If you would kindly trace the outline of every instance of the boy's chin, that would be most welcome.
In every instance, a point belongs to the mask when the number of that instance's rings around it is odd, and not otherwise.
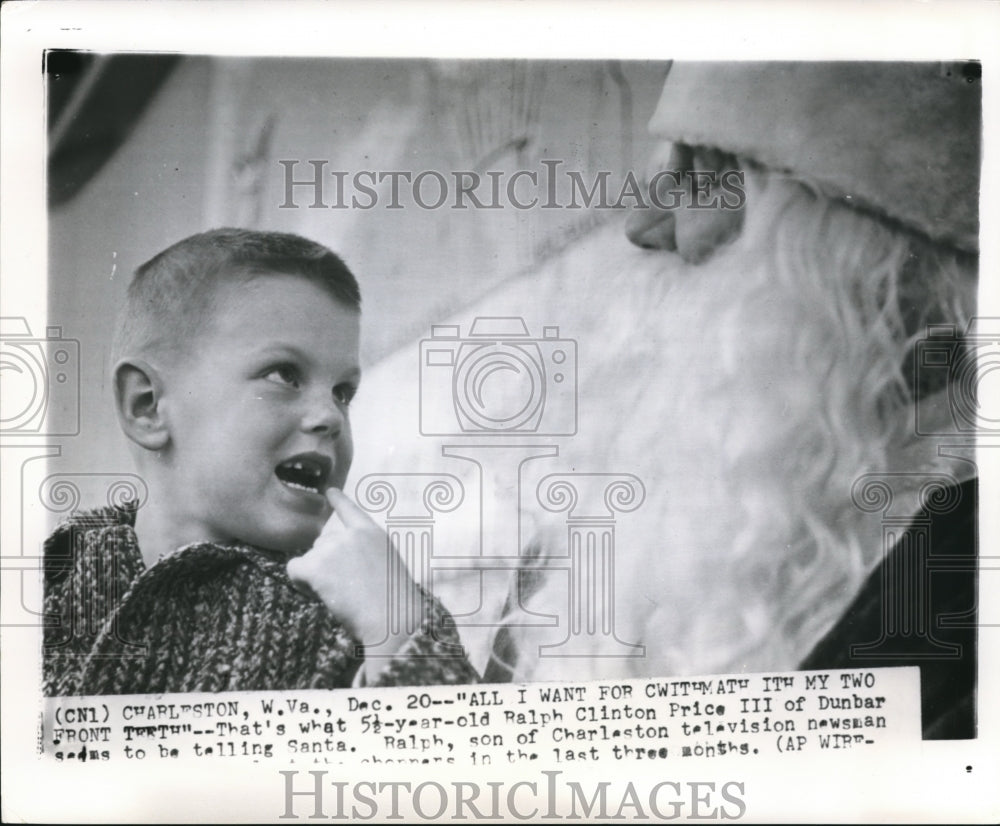
[[[316,525],[297,525],[287,530],[281,531],[262,531],[258,536],[246,539],[248,543],[272,552],[293,556],[300,555],[310,550],[322,530],[323,524],[322,520],[317,520]]]

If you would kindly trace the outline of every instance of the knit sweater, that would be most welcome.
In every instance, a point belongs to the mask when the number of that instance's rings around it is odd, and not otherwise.
[[[135,507],[107,507],[77,514],[54,531],[45,544],[44,690],[48,696],[351,687],[365,656],[358,642],[322,603],[297,591],[286,573],[287,556],[244,545],[191,544],[146,568],[135,536]],[[423,625],[396,654],[368,664],[369,685],[467,684],[478,679],[459,644],[453,621],[437,600],[427,594]]]

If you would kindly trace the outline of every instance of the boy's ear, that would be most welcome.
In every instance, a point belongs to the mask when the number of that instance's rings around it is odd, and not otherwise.
[[[119,421],[126,435],[137,444],[149,450],[162,450],[169,442],[169,431],[163,416],[160,403],[162,392],[162,379],[155,367],[140,359],[125,359],[115,365],[113,373],[116,409]]]

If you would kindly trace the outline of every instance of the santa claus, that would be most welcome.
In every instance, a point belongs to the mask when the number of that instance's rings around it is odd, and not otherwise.
[[[925,737],[974,737],[976,473],[971,443],[976,424],[975,360],[980,134],[980,82],[977,64],[903,63],[729,63],[673,64],[650,127],[664,142],[651,174],[662,197],[633,211],[626,232],[643,253],[552,277],[563,305],[577,295],[603,328],[601,357],[581,362],[578,390],[598,428],[578,435],[591,467],[627,470],[644,481],[645,500],[619,535],[614,565],[613,628],[589,635],[592,656],[560,657],[565,630],[530,621],[566,600],[564,525],[541,522],[525,569],[515,579],[486,679],[545,679],[908,665],[921,666]],[[714,197],[726,174],[741,181],[744,199]],[[597,565],[576,573],[592,580],[577,590],[609,587]],[[625,641],[642,656],[621,656]]]

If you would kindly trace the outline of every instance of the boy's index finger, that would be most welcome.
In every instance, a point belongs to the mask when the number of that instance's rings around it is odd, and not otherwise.
[[[343,524],[348,528],[366,526],[372,523],[371,517],[340,490],[335,488],[331,488],[326,491],[326,496],[335,513]]]

